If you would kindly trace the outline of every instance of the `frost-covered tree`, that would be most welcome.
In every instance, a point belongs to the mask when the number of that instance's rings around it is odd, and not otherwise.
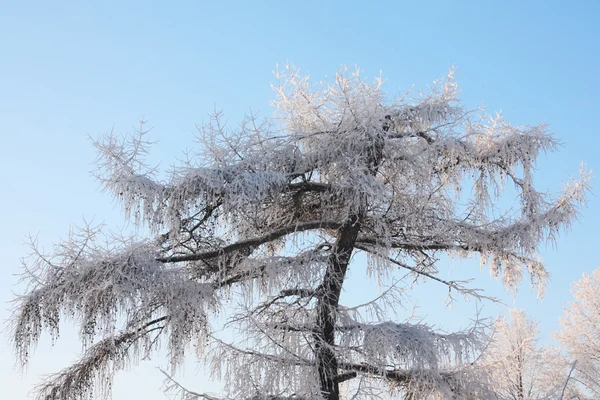
[[[595,398],[600,398],[600,299],[599,295],[600,281],[600,267],[589,274],[584,274],[582,278],[572,284],[572,293],[574,298],[564,310],[564,314],[560,319],[561,330],[554,335],[566,351],[570,359],[575,363],[574,378],[581,386]]]
[[[588,174],[565,186],[562,194],[554,200],[534,188],[533,169],[539,154],[556,149],[557,141],[544,126],[515,127],[498,116],[489,119],[481,110],[466,111],[457,98],[457,87],[451,76],[424,92],[390,100],[381,88],[382,81],[365,82],[357,71],[341,71],[332,80],[314,86],[292,66],[277,74],[275,117],[261,122],[251,116],[234,129],[226,128],[219,113],[199,129],[200,149],[162,181],[143,159],[151,146],[143,126],[132,136],[107,135],[94,142],[99,152],[97,178],[123,205],[125,212],[147,235],[125,238],[110,236],[90,227],[74,232],[48,255],[39,253],[25,263],[24,279],[31,285],[17,300],[12,332],[18,361],[25,366],[43,330],[58,338],[61,319],[70,318],[78,324],[85,351],[79,361],[46,380],[38,389],[38,399],[91,399],[94,388],[108,388],[114,372],[165,346],[174,371],[193,347],[215,376],[226,383],[225,399],[370,399],[392,393],[412,399],[485,397],[486,377],[471,365],[487,342],[481,323],[459,333],[442,333],[395,313],[403,292],[413,281],[394,280],[399,271],[437,281],[453,293],[482,298],[482,293],[439,277],[436,262],[441,255],[477,256],[509,287],[516,287],[525,272],[540,290],[548,275],[535,250],[571,224],[588,188]],[[377,299],[358,307],[339,303],[353,256],[364,252],[369,263],[351,267],[389,285]],[[497,201],[506,183],[514,185],[520,203],[498,215]],[[243,340],[229,341],[213,327],[215,314],[224,311],[226,332],[236,329]],[[180,388],[185,399],[214,398]]]
[[[509,319],[503,317],[498,319],[495,324],[492,339],[482,358],[483,362],[490,373],[495,398],[505,400],[519,400],[566,399],[573,398],[574,390],[570,374],[571,365],[562,356],[558,351],[552,348],[539,348],[539,331],[537,322],[528,318],[522,310],[511,310]]]

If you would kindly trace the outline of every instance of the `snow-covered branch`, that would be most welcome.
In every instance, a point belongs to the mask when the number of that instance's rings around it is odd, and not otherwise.
[[[122,369],[127,365],[136,363],[136,358],[147,352],[152,345],[149,335],[156,331],[160,332],[164,327],[163,323],[168,317],[161,317],[147,323],[137,330],[121,333],[115,336],[100,341],[86,350],[82,358],[74,364],[62,371],[53,375],[37,388],[37,398],[48,400],[83,400],[92,399],[99,395],[107,399],[110,395],[109,388],[115,371]],[[93,387],[100,387],[100,392],[96,393]]]
[[[296,225],[284,227],[270,232],[260,237],[253,238],[240,241],[216,250],[184,256],[175,256],[158,258],[157,260],[164,263],[171,263],[187,261],[193,261],[209,259],[223,256],[235,251],[239,251],[243,249],[247,249],[251,251],[263,244],[274,241],[282,237],[291,233],[297,233],[309,230],[322,229],[336,229],[340,227],[341,223],[333,221],[311,221]]]

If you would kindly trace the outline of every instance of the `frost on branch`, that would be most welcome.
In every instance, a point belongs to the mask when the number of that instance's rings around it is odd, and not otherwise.
[[[33,347],[37,344],[43,329],[47,330],[54,340],[58,339],[61,318],[66,317],[78,322],[85,355],[79,363],[51,377],[49,381],[40,386],[40,398],[60,399],[85,398],[93,394],[91,389],[95,380],[110,382],[114,369],[119,369],[150,352],[155,346],[154,337],[161,333],[168,338],[168,346],[174,368],[183,360],[184,350],[192,338],[203,336],[206,329],[207,314],[216,308],[213,285],[189,280],[185,270],[170,267],[157,261],[157,245],[147,241],[132,242],[121,238],[113,238],[108,248],[97,245],[99,231],[92,227],[72,231],[68,239],[57,246],[51,260],[38,252],[26,267],[23,277],[30,285],[28,292],[16,299],[18,305],[13,320],[14,344],[20,364],[26,365]],[[119,320],[125,320],[123,332],[116,331]]]
[[[510,319],[500,318],[495,322],[492,338],[482,357],[483,368],[489,370],[495,393],[495,398],[503,400],[518,399],[568,399],[583,398],[575,386],[571,374],[572,363],[568,362],[558,350],[550,347],[540,348],[538,342],[538,323],[528,318],[522,310],[510,310]]]
[[[573,299],[563,311],[564,313],[560,320],[561,329],[553,335],[560,343],[574,364],[574,378],[581,389],[596,399],[600,394],[600,382],[598,378],[600,371],[600,324],[600,303],[598,299],[598,289],[600,285],[600,268],[596,268],[591,274],[585,274],[577,281],[573,283],[571,290]]]
[[[45,381],[39,392],[40,399],[91,398],[91,387],[107,387],[114,372],[165,345],[174,371],[194,345],[197,355],[228,388],[223,398],[308,399],[375,398],[398,392],[410,398],[479,398],[488,390],[486,373],[473,365],[485,341],[485,329],[479,322],[462,333],[440,333],[425,324],[414,324],[400,311],[415,276],[437,282],[449,293],[484,301],[486,295],[462,282],[441,279],[437,264],[443,254],[462,257],[476,254],[507,287],[515,289],[525,273],[541,291],[548,276],[536,250],[572,223],[585,199],[590,174],[584,171],[555,200],[534,186],[533,174],[537,157],[556,148],[557,142],[545,126],[513,127],[500,116],[488,117],[481,110],[467,111],[460,103],[452,73],[425,93],[411,93],[404,98],[388,100],[379,78],[373,84],[362,79],[359,71],[342,70],[330,81],[315,85],[291,66],[277,74],[274,118],[261,121],[250,115],[236,128],[226,127],[219,112],[197,130],[200,147],[164,178],[144,161],[152,146],[144,122],[133,134],[120,136],[111,133],[94,141],[99,153],[96,175],[105,190],[121,203],[128,218],[151,237],[103,237],[91,227],[75,232],[48,257],[38,251],[25,264],[24,280],[31,286],[16,301],[13,329],[15,350],[23,366],[44,330],[57,338],[61,319],[70,318],[79,325],[84,351],[81,361]],[[373,301],[356,308],[339,303],[353,257],[360,252],[368,256],[367,274],[385,284],[391,279],[396,283]],[[510,209],[497,211],[506,185],[514,186],[519,199]],[[225,330],[239,332],[235,342],[219,336],[217,313],[224,310]],[[187,398],[216,398],[186,390],[174,382],[170,387]]]

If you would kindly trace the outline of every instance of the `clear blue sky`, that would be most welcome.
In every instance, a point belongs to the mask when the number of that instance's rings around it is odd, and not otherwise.
[[[87,137],[111,130],[128,131],[143,114],[154,127],[153,138],[160,141],[152,158],[168,168],[191,142],[194,126],[216,107],[223,110],[233,124],[251,109],[267,117],[270,113],[272,70],[287,59],[318,80],[332,75],[341,64],[360,66],[369,77],[383,72],[390,94],[401,93],[410,86],[423,87],[455,65],[464,103],[471,108],[484,104],[491,111],[502,110],[508,120],[516,124],[548,123],[566,146],[539,163],[538,183],[554,192],[570,174],[576,174],[581,160],[595,171],[599,171],[600,115],[598,64],[600,60],[600,6],[595,1],[523,1],[355,2],[347,0],[286,2],[214,1],[179,2],[121,1],[86,2],[74,1],[1,2],[0,11],[0,248],[3,260],[0,276],[0,318],[5,321],[21,258],[28,250],[22,241],[28,233],[40,233],[40,242],[48,246],[83,217],[119,226],[120,212],[89,175],[95,155]],[[478,276],[476,284],[503,298],[509,305],[524,308],[540,323],[544,334],[557,328],[557,319],[570,296],[569,283],[598,266],[600,207],[596,191],[573,230],[559,239],[557,249],[544,248],[542,253],[553,278],[542,301],[538,301],[525,281],[516,297],[506,295],[501,286],[471,264],[454,263],[447,276]],[[55,371],[72,360],[79,349],[74,336],[66,329],[59,346],[50,350],[47,341],[42,344],[25,379],[13,369],[12,353],[4,338],[0,347],[0,384],[5,399],[25,399],[38,374]],[[115,400],[136,398],[163,399],[155,359],[130,373],[119,375],[115,388]],[[476,308],[472,303],[448,311],[432,293],[444,290],[429,284],[416,291],[429,319],[450,329],[467,323]],[[200,391],[208,380],[194,375],[195,365],[190,363],[186,381]],[[485,306],[484,315],[501,312],[494,306]]]

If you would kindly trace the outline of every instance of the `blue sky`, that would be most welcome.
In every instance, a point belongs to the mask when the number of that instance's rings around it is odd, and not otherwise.
[[[143,115],[154,128],[152,137],[160,142],[151,159],[167,168],[191,145],[195,123],[201,122],[215,107],[223,110],[232,124],[250,110],[269,117],[275,64],[290,61],[318,80],[330,76],[342,65],[359,65],[367,76],[384,75],[389,94],[400,94],[413,85],[420,89],[455,66],[462,99],[468,107],[486,106],[490,112],[502,110],[508,120],[516,124],[548,123],[565,146],[539,163],[538,185],[554,192],[585,161],[590,169],[599,171],[600,83],[597,72],[600,50],[599,6],[597,2],[513,1],[365,2],[343,1],[262,2],[230,1],[25,2],[5,1],[0,4],[0,220],[0,249],[4,259],[0,274],[0,318],[5,321],[20,265],[19,259],[29,251],[23,243],[27,233],[39,234],[40,242],[48,247],[83,217],[118,227],[122,215],[89,174],[95,155],[88,138],[114,129],[127,132]],[[598,266],[600,203],[593,193],[578,223],[552,247],[541,249],[552,277],[544,298],[538,301],[525,281],[516,296],[508,294],[473,263],[454,262],[445,275],[478,277],[475,284],[504,299],[508,305],[523,308],[539,322],[544,334],[557,328],[557,319],[570,296],[569,283]],[[54,372],[74,358],[79,348],[68,326],[59,345],[51,350],[47,341],[42,344],[25,379],[13,369],[12,353],[5,342],[0,347],[0,384],[7,399],[24,399],[40,373]],[[161,365],[161,358],[144,363],[140,369],[117,376],[115,399],[163,399],[156,365]],[[475,304],[458,305],[451,311],[442,306],[443,290],[428,283],[417,290],[415,296],[428,319],[449,329],[466,324],[475,311]],[[191,362],[185,379],[199,391],[209,381],[195,374],[196,366]],[[495,314],[503,310],[486,304],[483,314]]]

